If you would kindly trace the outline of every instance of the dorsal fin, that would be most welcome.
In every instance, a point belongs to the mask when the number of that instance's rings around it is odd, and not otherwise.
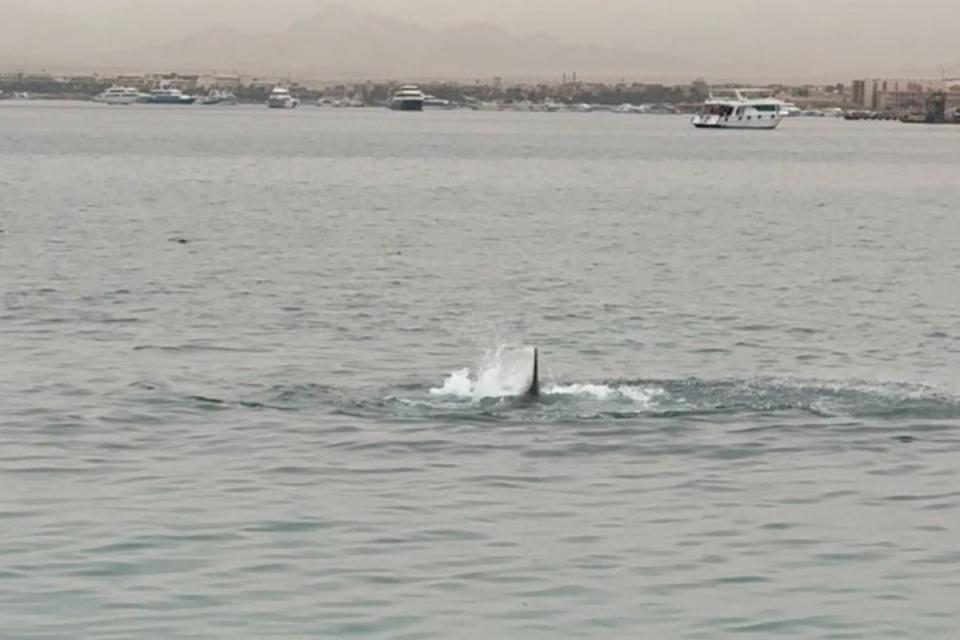
[[[538,348],[535,347],[533,354],[533,368],[531,382],[525,396],[529,398],[536,398],[540,396],[539,367],[539,361]]]

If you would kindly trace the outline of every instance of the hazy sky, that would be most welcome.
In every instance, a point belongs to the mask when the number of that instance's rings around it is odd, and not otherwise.
[[[518,34],[544,33],[576,43],[593,42],[616,47],[673,54],[695,61],[721,61],[731,75],[751,75],[750,68],[782,68],[785,75],[813,77],[834,74],[841,80],[849,73],[880,74],[903,70],[936,70],[943,65],[950,74],[960,75],[960,0],[802,0],[794,2],[787,0],[341,0],[339,4],[423,24],[438,25],[489,21]],[[29,14],[77,19],[123,38],[135,33],[145,40],[174,40],[187,33],[218,26],[254,30],[278,30],[319,11],[327,3],[322,0],[0,0],[0,16]],[[8,19],[6,28],[0,26],[0,36],[17,29]]]

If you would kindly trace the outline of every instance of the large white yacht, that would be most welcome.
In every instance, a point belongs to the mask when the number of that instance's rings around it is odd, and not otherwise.
[[[404,85],[394,94],[390,103],[390,108],[394,110],[405,111],[423,111],[426,95],[415,85]]]
[[[136,88],[132,87],[112,86],[94,97],[92,101],[110,105],[127,105],[142,101],[147,97]]]
[[[783,108],[785,103],[773,97],[771,90],[738,88],[712,91],[701,112],[693,117],[692,124],[698,128],[765,129],[771,130],[776,128],[784,118]]]
[[[268,98],[267,103],[268,107],[273,108],[286,108],[284,109],[296,108],[299,104],[299,100],[291,95],[288,89],[283,87],[277,86],[272,91]]]

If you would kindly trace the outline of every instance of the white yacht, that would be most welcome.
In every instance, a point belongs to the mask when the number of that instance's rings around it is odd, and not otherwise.
[[[415,85],[404,85],[393,96],[390,103],[390,108],[394,110],[405,111],[423,111],[426,95]]]
[[[698,128],[765,129],[771,130],[776,128],[783,119],[783,102],[774,98],[770,90],[738,88],[712,91],[701,112],[693,117],[692,124]]]
[[[112,86],[94,97],[92,101],[110,105],[127,105],[143,101],[146,96],[137,89],[133,87]]]
[[[299,100],[291,95],[289,90],[283,87],[277,86],[272,91],[268,98],[267,103],[268,107],[273,108],[282,108],[287,109],[296,108],[299,104]]]

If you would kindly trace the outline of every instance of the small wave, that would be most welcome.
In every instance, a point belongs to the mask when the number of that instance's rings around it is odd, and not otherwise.
[[[239,398],[200,393],[184,396],[147,381],[140,381],[133,390],[148,402],[156,402],[155,396],[169,403],[186,400],[192,408],[215,411],[236,410],[330,411],[336,414],[393,420],[496,421],[545,422],[651,419],[720,415],[785,415],[801,413],[820,418],[843,418],[885,420],[960,420],[960,396],[946,390],[915,383],[881,383],[858,380],[830,381],[773,377],[714,379],[698,378],[541,381],[541,395],[535,399],[526,398],[524,393],[531,383],[533,355],[531,348],[505,345],[484,353],[473,368],[467,367],[452,372],[437,386],[405,382],[384,388],[347,388],[313,383],[267,386]]]
[[[622,400],[650,407],[656,398],[663,396],[665,392],[663,388],[655,386],[617,385],[581,383],[564,385],[552,385],[547,387],[545,391],[546,395],[563,395],[591,397],[601,401],[613,401]]]
[[[325,410],[341,415],[404,421],[433,420],[470,423],[503,421],[548,423],[588,421],[751,415],[794,415],[800,413],[820,418],[843,418],[893,421],[912,420],[946,421],[960,419],[960,397],[940,389],[904,383],[874,384],[856,381],[842,382],[761,379],[713,380],[694,378],[667,380],[639,380],[560,382],[543,385],[541,396],[533,401],[522,396],[478,394],[475,381],[462,371],[450,375],[440,387],[404,384],[382,389],[349,389],[307,384],[271,387],[244,397],[216,396],[208,394],[179,394],[143,384],[131,390],[150,403],[158,391],[167,404],[182,402],[189,408],[211,411],[250,410],[310,411]]]
[[[155,351],[171,353],[179,353],[202,352],[208,351],[217,352],[244,353],[268,353],[269,349],[253,348],[241,348],[218,345],[200,344],[166,345],[156,345],[147,344],[133,346],[133,351]]]
[[[411,418],[462,417],[466,419],[480,415],[508,420],[541,421],[591,420],[749,414],[788,414],[803,413],[820,418],[927,419],[935,420],[960,419],[960,397],[940,389],[909,383],[872,383],[860,381],[826,381],[764,378],[711,380],[693,377],[680,379],[559,382],[543,385],[541,397],[534,402],[503,393],[503,388],[497,388],[497,396],[478,391],[477,382],[466,369],[451,373],[441,386],[419,391],[409,388],[376,398],[358,399],[351,403],[351,412],[359,415],[372,414]]]

